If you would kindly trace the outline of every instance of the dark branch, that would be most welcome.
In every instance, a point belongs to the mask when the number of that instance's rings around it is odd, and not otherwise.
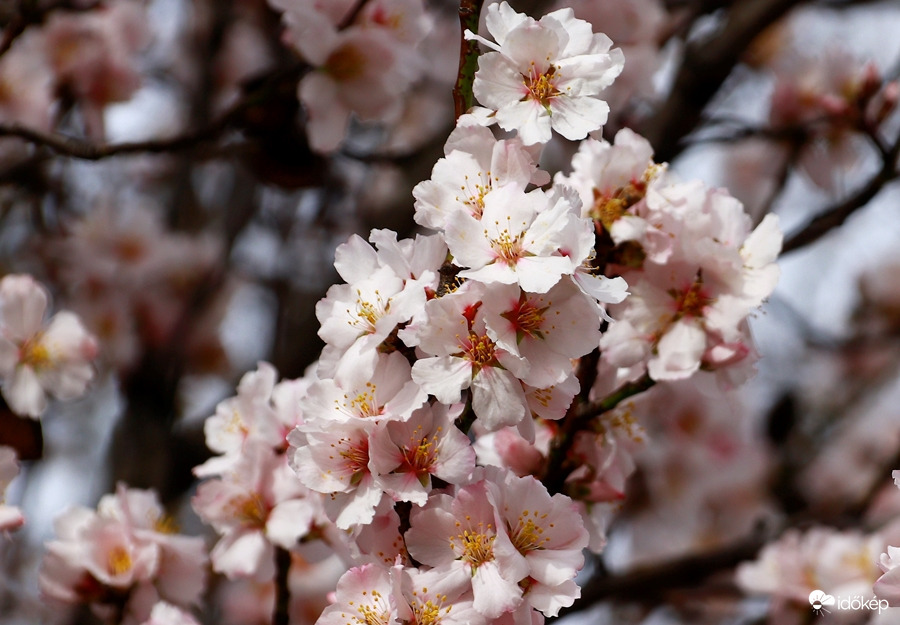
[[[890,182],[898,178],[897,163],[900,152],[900,137],[890,147],[885,157],[881,169],[858,191],[843,201],[828,209],[813,219],[809,223],[787,238],[782,249],[782,254],[789,253],[816,241],[833,229],[842,225],[850,216],[869,202]]]
[[[135,154],[167,154],[192,150],[201,144],[217,141],[229,129],[241,127],[246,112],[263,104],[273,93],[281,82],[286,80],[295,81],[309,68],[305,64],[300,63],[279,69],[255,81],[239,100],[217,120],[199,129],[169,138],[98,145],[83,139],[62,134],[45,132],[16,123],[0,123],[0,137],[12,137],[22,139],[60,155],[79,159],[95,161],[111,157]]]
[[[658,162],[669,161],[679,152],[681,139],[692,131],[701,120],[704,109],[718,91],[739,60],[741,55],[756,36],[803,0],[760,0],[735,3],[729,10],[723,26],[711,36],[688,44],[668,99],[645,130],[644,134],[655,148]]]

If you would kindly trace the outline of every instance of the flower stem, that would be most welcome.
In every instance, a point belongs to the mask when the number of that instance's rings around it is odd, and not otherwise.
[[[289,551],[281,547],[275,547],[275,604],[273,612],[272,621],[272,625],[289,625],[289,614],[290,592],[288,584],[288,579],[291,563],[291,555]]]
[[[479,52],[478,42],[473,40],[466,40],[464,34],[466,30],[477,34],[481,9],[484,0],[461,0],[459,10],[459,17],[461,26],[460,37],[460,57],[458,75],[453,91],[453,96],[455,108],[455,117],[458,118],[472,107],[474,99],[472,87],[478,62]]]

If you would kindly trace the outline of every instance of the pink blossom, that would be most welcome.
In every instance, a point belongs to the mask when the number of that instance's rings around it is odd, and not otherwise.
[[[379,482],[388,494],[400,501],[411,501],[418,505],[424,505],[432,487],[432,476],[450,484],[462,484],[467,481],[475,466],[475,455],[466,436],[453,425],[453,416],[458,410],[452,412],[441,406],[426,406],[416,411],[407,422],[388,422],[385,427],[375,430],[370,439],[370,466],[379,476]]]
[[[454,495],[434,495],[423,508],[414,508],[411,515],[411,527],[405,536],[410,555],[418,561],[445,573],[447,580],[458,588],[471,587],[474,598],[473,606],[481,614],[489,618],[495,618],[519,605],[523,589],[518,584],[528,573],[527,563],[512,544],[506,532],[498,530],[494,509],[487,496],[484,480],[461,488]]]
[[[497,346],[488,334],[483,315],[480,311],[482,297],[485,293],[477,283],[469,282],[455,292],[430,301],[425,305],[424,318],[408,327],[401,337],[407,344],[416,345],[428,356],[419,358],[412,367],[412,377],[427,392],[433,395],[442,403],[449,404],[459,402],[461,390],[471,388],[473,410],[485,427],[491,430],[507,425],[517,425],[526,415],[526,400],[520,379],[515,374],[522,371],[526,365],[524,360]]]
[[[547,14],[538,21],[514,11],[506,1],[488,8],[486,23],[497,44],[467,32],[467,38],[476,38],[494,51],[481,55],[473,86],[475,95],[479,102],[495,112],[496,119],[503,130],[517,130],[524,144],[547,143],[551,137],[551,127],[569,140],[579,140],[606,123],[609,107],[599,96],[623,69],[623,56],[619,49],[610,50],[613,42],[603,34],[593,34],[589,23],[575,18],[572,9],[566,8]]]
[[[571,275],[589,255],[593,240],[593,231],[590,221],[581,218],[577,195],[561,193],[546,194],[539,189],[526,193],[517,185],[508,185],[485,195],[483,212],[478,219],[465,211],[456,211],[447,218],[446,239],[455,265],[466,268],[459,275],[478,281],[488,283],[519,284],[523,290],[535,293],[545,293],[565,275]],[[561,247],[572,242],[574,246],[562,253]]]
[[[557,616],[560,607],[570,607],[581,594],[574,581],[575,574],[584,564],[582,550],[588,545],[588,533],[584,528],[576,507],[570,498],[559,493],[551,497],[543,485],[532,476],[518,477],[510,472],[489,470],[486,475],[487,496],[495,508],[497,526],[505,529],[512,544],[525,559],[528,569],[524,596],[525,600],[548,616]]]
[[[9,275],[0,280],[0,375],[3,379],[2,393],[11,409],[18,414],[39,417],[46,409],[46,392],[61,400],[71,400],[83,394],[94,373],[91,363],[97,353],[96,342],[73,313],[64,311],[57,313],[45,326],[44,318],[49,299],[48,292],[29,275]]]
[[[380,625],[400,625],[390,575],[389,569],[373,564],[365,564],[347,571],[338,581],[334,603],[326,608],[318,620],[316,625],[345,625],[353,619],[361,623],[376,623]]]

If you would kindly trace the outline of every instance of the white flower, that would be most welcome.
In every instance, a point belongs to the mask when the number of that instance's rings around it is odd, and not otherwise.
[[[584,139],[589,132],[599,129],[606,121],[610,107],[598,96],[622,71],[624,59],[620,49],[610,50],[612,42],[605,34],[593,34],[590,23],[575,18],[572,9],[566,8],[547,14],[538,21],[514,11],[506,2],[488,7],[486,23],[497,44],[466,32],[466,38],[475,38],[496,51],[485,54],[480,59],[473,86],[474,94],[480,103],[494,110],[497,122],[504,130],[517,130],[524,144],[546,143],[551,138],[551,128],[571,140]]]
[[[45,327],[43,321],[49,298],[47,291],[29,275],[7,275],[0,283],[0,375],[3,379],[2,393],[14,413],[36,417],[40,416],[46,408],[46,392],[62,400],[73,399],[83,394],[94,373],[91,363],[97,352],[96,340],[88,333],[77,316],[72,313],[63,311],[54,316]]]
[[[580,218],[580,208],[576,194],[560,193],[546,194],[539,189],[526,193],[518,186],[509,185],[495,190],[484,197],[484,208],[479,220],[466,212],[455,212],[448,218],[446,236],[448,246],[454,257],[454,264],[468,268],[461,272],[460,276],[487,283],[519,284],[522,289],[534,293],[546,293],[565,275],[573,274],[589,254],[593,241],[593,229],[589,220]],[[561,248],[573,241],[575,246],[563,254]]]

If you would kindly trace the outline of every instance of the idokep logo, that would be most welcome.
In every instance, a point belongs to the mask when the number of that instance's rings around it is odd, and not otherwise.
[[[846,598],[839,596],[837,598],[828,594],[821,590],[813,590],[809,596],[809,601],[813,611],[817,614],[826,613],[832,611],[827,608],[833,608],[839,610],[863,610],[878,611],[879,615],[884,610],[888,609],[889,605],[887,600],[874,597],[869,598],[861,595],[856,595]]]
[[[818,590],[813,590],[809,596],[809,601],[814,612],[821,615],[824,612],[830,612],[827,608],[835,604],[835,598],[831,595],[826,594],[824,591]]]

